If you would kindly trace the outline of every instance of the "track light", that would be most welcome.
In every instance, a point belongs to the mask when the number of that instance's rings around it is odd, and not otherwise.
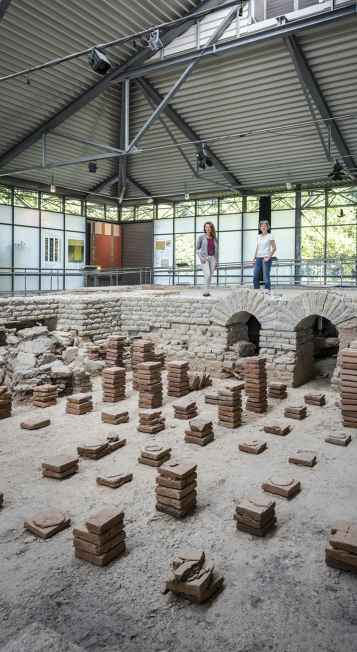
[[[94,173],[96,173],[97,169],[97,164],[94,162],[89,162],[89,167],[88,165],[89,171],[89,172]]]
[[[339,181],[343,180],[346,175],[345,174],[342,167],[338,162],[337,159],[334,165],[332,173],[331,173],[327,176],[330,177],[335,181]]]
[[[185,200],[189,200],[189,193],[186,188],[186,182],[185,184],[185,192],[184,196]]]
[[[96,47],[93,47],[90,58],[88,56],[88,61],[93,70],[98,73],[102,75],[106,74],[106,73],[111,66],[109,59],[103,51]]]
[[[56,185],[54,183],[54,179],[52,174],[52,182],[50,186],[50,192],[52,193],[56,193]]]
[[[137,42],[135,38],[133,39],[133,43],[132,43],[134,48],[137,48]]]
[[[32,84],[31,83],[30,77],[28,72],[27,81],[26,83],[28,84]]]
[[[155,30],[149,34],[148,39],[148,45],[152,51],[156,51],[163,48],[163,44],[160,39],[159,33],[159,29]]]
[[[242,17],[243,15],[243,6],[241,3],[239,10],[239,17]]]
[[[204,145],[203,145],[201,149],[200,148],[197,154],[198,162],[198,167],[204,169],[205,169],[206,165],[211,168],[213,165],[212,161],[209,157]]]
[[[291,190],[292,189],[292,185],[289,178],[289,170],[288,172],[288,177],[286,182],[286,186],[287,190]]]
[[[152,197],[150,197],[147,199],[147,203],[150,204],[154,203],[152,202],[154,201]]]

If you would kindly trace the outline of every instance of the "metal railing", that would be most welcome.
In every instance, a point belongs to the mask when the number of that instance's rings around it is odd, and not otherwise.
[[[31,295],[75,289],[80,287],[137,286],[150,285],[179,286],[203,286],[203,275],[201,266],[180,265],[173,267],[155,268],[151,267],[131,268],[67,270],[31,268],[0,268],[0,295]],[[271,287],[288,286],[329,286],[352,287],[357,285],[357,258],[331,258],[326,260],[320,259],[298,260],[273,260],[271,271]],[[249,285],[253,284],[253,268],[251,260],[241,263],[220,264],[213,276],[212,285],[222,286]]]

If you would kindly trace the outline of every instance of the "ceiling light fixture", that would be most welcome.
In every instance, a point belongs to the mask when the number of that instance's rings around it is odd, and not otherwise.
[[[243,15],[243,6],[241,3],[239,10],[239,17],[242,17]]]
[[[184,196],[185,200],[189,200],[189,193],[186,188],[186,182],[185,184],[185,192]]]
[[[337,159],[336,160],[333,166],[333,171],[327,176],[332,178],[332,180],[337,181],[339,181],[344,180],[345,174],[342,167],[339,163]]]
[[[287,190],[291,190],[292,189],[292,185],[289,178],[289,170],[288,172],[288,177],[286,182],[286,186]]]
[[[100,49],[96,47],[93,47],[91,54],[88,58],[88,61],[93,70],[101,75],[105,75],[108,70],[111,66],[110,62],[108,58],[104,52]]]
[[[52,182],[50,186],[50,192],[52,193],[56,193],[56,185],[54,183],[54,179],[52,174]]]
[[[96,173],[97,169],[97,165],[96,163],[92,161],[93,162],[89,162],[88,168],[90,173]]]
[[[135,38],[133,39],[133,43],[132,43],[134,48],[137,48],[137,42]]]
[[[197,155],[198,163],[198,167],[202,169],[205,169],[207,164],[208,167],[212,167],[213,165],[212,161],[209,157],[206,149],[204,143],[201,148],[200,150],[199,148]]]
[[[30,84],[31,84],[31,82],[30,77],[28,72],[27,78],[27,82],[25,83]]]
[[[152,204],[154,201],[152,197],[149,197],[147,200],[147,202],[148,204]]]

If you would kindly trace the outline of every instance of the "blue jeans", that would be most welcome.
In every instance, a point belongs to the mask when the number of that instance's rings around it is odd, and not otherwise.
[[[254,268],[253,275],[253,279],[254,289],[260,289],[259,281],[261,269],[263,269],[263,277],[265,285],[265,289],[269,290],[271,289],[270,276],[270,272],[272,264],[272,259],[270,258],[268,262],[263,262],[264,258],[256,258]]]

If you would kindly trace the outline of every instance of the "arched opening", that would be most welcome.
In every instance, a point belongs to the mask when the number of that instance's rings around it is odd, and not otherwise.
[[[256,355],[258,355],[260,348],[259,337],[261,325],[254,315],[246,311],[242,311],[233,315],[228,321],[226,326],[227,332],[227,347],[222,366],[223,377],[234,376],[239,379],[243,379],[245,371],[244,358]]]
[[[332,323],[332,322],[324,317],[318,316],[315,319],[312,325],[314,352],[314,376],[317,377],[321,376],[327,378],[331,378],[334,372],[337,362],[337,356],[339,348],[339,335],[337,329]]]
[[[301,381],[296,383],[298,386],[315,378],[322,378],[331,379],[337,364],[337,356],[339,348],[339,334],[337,329],[330,320],[322,316],[314,314],[304,318],[296,328],[298,345],[298,354],[296,362],[296,369],[295,374]]]

